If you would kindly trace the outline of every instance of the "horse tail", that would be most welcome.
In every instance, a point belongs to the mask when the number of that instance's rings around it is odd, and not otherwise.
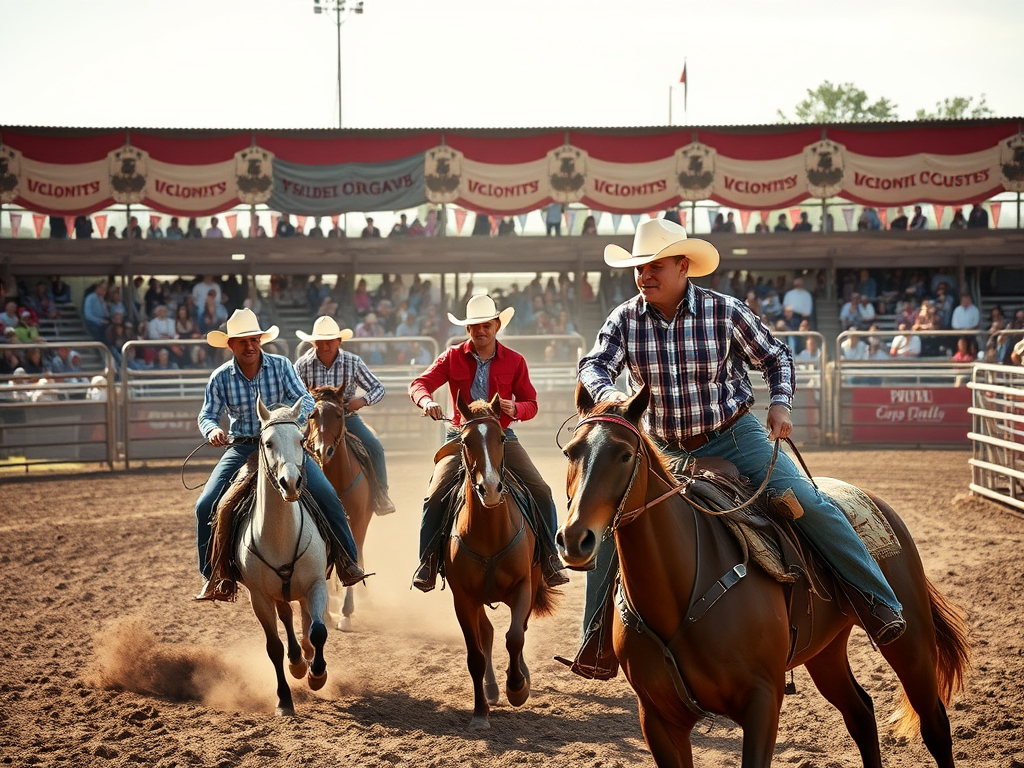
[[[937,650],[936,675],[939,698],[946,707],[962,688],[964,676],[971,664],[967,622],[963,610],[943,596],[929,580],[925,578],[931,610]],[[919,729],[919,717],[912,707],[905,690],[901,690],[900,699],[890,719],[896,736],[913,736]]]
[[[532,614],[536,616],[543,616],[550,615],[557,605],[557,601],[561,594],[558,590],[550,586],[542,577],[538,588],[534,597]]]

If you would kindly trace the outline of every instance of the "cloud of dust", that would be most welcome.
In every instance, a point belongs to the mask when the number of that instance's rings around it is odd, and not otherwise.
[[[116,622],[95,636],[96,658],[85,676],[86,683],[97,687],[121,690],[164,697],[176,701],[196,701],[217,709],[233,711],[266,711],[272,699],[266,694],[274,688],[273,672],[265,653],[260,649],[260,658],[257,662],[255,649],[238,651],[229,662],[212,649],[161,642],[137,617]]]

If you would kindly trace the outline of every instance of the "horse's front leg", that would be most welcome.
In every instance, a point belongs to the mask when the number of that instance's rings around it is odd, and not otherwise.
[[[285,629],[287,641],[287,655],[289,662],[289,671],[294,678],[301,679],[306,675],[308,666],[293,628],[293,613],[290,603],[282,602],[276,602],[277,615]]]
[[[255,589],[249,592],[254,613],[263,628],[266,639],[266,651],[275,668],[277,683],[278,704],[275,711],[278,716],[291,716],[295,714],[291,693],[284,672],[283,664],[284,654],[284,646],[278,635],[276,622],[277,616],[270,598]]]
[[[474,711],[469,725],[470,729],[486,729],[491,727],[488,718],[489,706],[483,690],[483,680],[487,663],[487,659],[482,647],[479,628],[484,623],[490,624],[482,606],[474,605],[467,596],[458,594],[454,585],[452,589],[457,617],[463,632],[467,648],[467,665],[473,681],[474,695]]]
[[[324,649],[328,633],[324,620],[327,610],[329,597],[325,580],[320,580],[312,585],[305,597],[301,602],[303,626],[303,639],[307,638],[313,651],[307,679],[309,686],[312,690],[320,690],[327,682],[327,668]]]
[[[766,684],[753,689],[741,716],[734,719],[741,725],[743,731],[742,768],[770,768],[776,741],[783,696],[784,671],[779,669],[778,684]]]
[[[530,680],[529,671],[523,657],[526,629],[532,608],[533,590],[529,574],[517,586],[510,604],[511,616],[509,629],[506,635],[506,646],[509,656],[509,665],[506,678],[506,695],[511,705],[519,707],[528,700],[530,692]]]
[[[638,695],[640,723],[646,743],[658,768],[693,768],[693,761],[690,734],[697,720],[693,718],[680,724],[670,722],[660,715],[655,706],[648,704]]]

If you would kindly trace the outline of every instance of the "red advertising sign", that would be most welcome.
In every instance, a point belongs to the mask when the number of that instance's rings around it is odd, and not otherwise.
[[[842,412],[843,431],[855,443],[882,443],[913,444],[969,442],[967,436],[971,428],[971,417],[968,412],[971,402],[971,390],[965,387],[881,386],[881,387],[852,387],[852,407],[846,397]]]

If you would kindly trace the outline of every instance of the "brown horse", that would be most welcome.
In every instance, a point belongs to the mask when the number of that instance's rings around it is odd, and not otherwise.
[[[489,402],[477,401],[467,407],[459,397],[458,406],[464,420],[459,438],[465,478],[454,527],[445,551],[445,573],[452,592],[456,613],[466,641],[468,667],[473,680],[475,701],[470,728],[489,728],[489,706],[498,702],[498,689],[492,665],[493,628],[483,607],[500,601],[511,608],[510,626],[505,638],[509,659],[505,691],[510,704],[519,707],[527,701],[530,693],[530,674],[522,654],[530,614],[545,615],[553,609],[553,590],[546,584],[537,557],[535,535],[518,503],[508,497],[510,479],[504,475],[504,432],[499,421],[501,413],[498,395]]]
[[[787,670],[804,664],[821,694],[840,711],[867,768],[882,767],[872,700],[857,683],[848,665],[847,642],[853,626],[861,622],[829,577],[814,592],[803,582],[785,586],[754,566],[730,588],[731,574],[745,556],[718,516],[699,513],[686,499],[685,483],[674,477],[638,424],[650,400],[647,386],[626,402],[595,404],[583,387],[577,387],[578,427],[567,446],[569,517],[556,536],[562,558],[573,569],[592,567],[602,536],[611,529],[619,559],[621,586],[613,636],[614,652],[638,698],[642,730],[657,766],[693,766],[689,732],[704,715],[724,714],[743,728],[742,768],[764,768],[771,765]],[[893,719],[899,732],[909,735],[917,721],[926,746],[941,768],[954,766],[950,727],[944,706],[961,686],[969,655],[963,615],[926,579],[918,551],[904,523],[885,502],[871,496],[896,533],[903,551],[880,564],[903,607],[908,629],[901,638],[880,650],[903,684],[903,698]],[[799,643],[791,640],[791,624]]]
[[[345,401],[341,387],[318,387],[313,392],[315,407],[309,418],[309,429],[306,443],[307,449],[322,468],[326,477],[334,488],[348,516],[353,536],[359,552],[359,566],[363,565],[363,548],[369,522],[373,515],[372,491],[358,459],[349,447],[345,419]],[[340,631],[352,631],[351,617],[354,612],[354,593],[352,587],[343,588],[336,579],[332,583],[331,605],[336,609],[339,590],[345,589],[344,602],[336,626]],[[337,616],[337,610],[332,610],[332,615]]]

